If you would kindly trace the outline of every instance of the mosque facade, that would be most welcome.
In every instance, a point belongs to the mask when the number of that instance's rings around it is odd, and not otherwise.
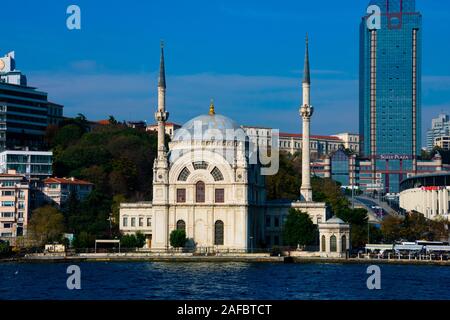
[[[309,93],[310,87],[308,43],[305,58],[305,74],[303,82],[303,103],[298,110],[303,121],[303,134],[304,138],[302,171],[303,179],[298,201],[266,201],[264,168],[260,160],[260,150],[256,150],[242,127],[230,118],[216,113],[213,101],[211,101],[209,112],[194,118],[175,131],[173,138],[168,144],[167,151],[165,140],[165,127],[169,114],[166,109],[165,97],[166,91],[164,56],[164,50],[161,46],[160,71],[158,85],[158,106],[155,116],[158,126],[158,153],[154,163],[153,188],[153,200],[148,202],[122,203],[120,207],[120,230],[125,234],[141,232],[146,236],[147,242],[146,247],[156,250],[166,250],[170,248],[170,235],[173,230],[180,229],[185,230],[188,240],[187,247],[203,250],[235,250],[247,252],[257,248],[282,245],[282,225],[291,207],[308,213],[314,223],[320,226],[328,220],[326,203],[313,202],[310,180],[309,155],[309,127],[313,109],[310,105]]]

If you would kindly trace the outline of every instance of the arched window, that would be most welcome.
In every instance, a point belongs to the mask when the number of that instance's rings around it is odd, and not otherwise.
[[[215,239],[214,241],[215,245],[223,245],[224,243],[224,223],[220,220],[219,220],[215,222]]]
[[[177,223],[176,227],[178,231],[179,230],[184,230],[185,232],[186,228],[186,225],[184,220],[178,220]]]
[[[214,167],[214,168],[211,172],[212,175],[215,181],[220,181],[224,180],[223,176],[220,170],[216,167]]]
[[[321,251],[324,252],[326,251],[326,239],[325,235],[322,235],[321,240],[322,238],[321,245]]]
[[[196,183],[196,202],[200,203],[204,203],[205,201],[205,186],[204,182],[200,181]]]
[[[208,163],[204,161],[199,161],[197,162],[193,162],[193,166],[195,170],[203,169],[206,170],[208,166]]]
[[[344,234],[342,237],[342,252],[346,252],[347,248],[346,240],[346,236]]]
[[[332,235],[330,238],[330,251],[333,252],[337,252],[337,241],[336,236]]]
[[[178,177],[178,181],[187,181],[187,179],[190,174],[190,173],[189,169],[185,167],[180,173]]]

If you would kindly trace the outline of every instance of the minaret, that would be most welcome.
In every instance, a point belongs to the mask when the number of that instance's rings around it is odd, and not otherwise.
[[[158,103],[157,110],[155,114],[155,118],[158,124],[158,143],[157,156],[154,162],[153,173],[153,197],[152,201],[153,217],[153,225],[158,228],[154,233],[151,247],[158,249],[167,249],[169,246],[169,222],[168,218],[169,214],[168,210],[169,192],[169,171],[168,154],[165,145],[165,124],[168,118],[169,114],[166,110],[165,101],[166,88],[165,75],[164,54],[163,43],[161,43],[161,47],[160,70],[158,82]]]
[[[308,39],[308,35],[306,35],[306,47],[304,67],[304,78],[302,83],[303,97],[303,103],[299,110],[301,115],[303,124],[302,151],[302,182],[300,192],[302,201],[311,202],[312,200],[312,191],[310,179],[310,120],[313,113],[313,108],[310,104],[310,71],[309,60]]]
[[[155,118],[158,123],[158,154],[157,156],[158,160],[163,160],[166,158],[165,135],[165,122],[167,121],[169,114],[166,110],[165,105],[166,85],[165,76],[164,49],[163,42],[161,42],[160,72],[158,82],[158,108],[155,114]]]

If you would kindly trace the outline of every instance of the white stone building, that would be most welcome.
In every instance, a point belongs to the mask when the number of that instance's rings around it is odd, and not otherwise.
[[[428,219],[441,219],[450,220],[450,171],[413,176],[406,179],[402,182],[399,203],[400,207],[408,212],[415,211],[421,213]]]
[[[176,229],[182,229],[186,231],[189,246],[201,250],[234,250],[247,251],[265,246],[281,245],[281,229],[290,208],[295,208],[308,213],[315,224],[325,222],[327,218],[327,209],[325,203],[313,203],[310,181],[309,158],[309,124],[313,109],[309,104],[309,61],[307,53],[305,60],[305,78],[303,82],[303,104],[300,109],[303,120],[303,174],[301,194],[296,202],[276,201],[266,202],[265,181],[262,166],[253,152],[253,147],[244,129],[228,117],[216,114],[213,101],[208,112],[189,121],[176,131],[172,140],[169,144],[169,151],[165,147],[166,122],[168,118],[165,103],[166,86],[163,49],[161,47],[161,59],[158,89],[158,107],[155,117],[158,123],[158,155],[154,162],[153,197],[152,202],[122,203],[120,207],[120,230],[127,235],[140,231],[146,235],[148,248],[163,250],[170,248],[170,233]]]
[[[336,217],[334,217],[324,222],[319,224],[320,236],[320,253],[322,257],[335,258],[342,258],[346,257],[347,251],[350,247],[350,225],[346,223],[342,220]]]

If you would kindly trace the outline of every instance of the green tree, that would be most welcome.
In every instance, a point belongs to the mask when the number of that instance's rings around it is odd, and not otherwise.
[[[54,134],[53,143],[57,145],[60,145],[64,147],[68,147],[70,145],[75,143],[81,138],[84,133],[84,130],[79,126],[75,124],[71,124],[61,128],[55,133]]]
[[[95,244],[95,236],[92,235],[85,231],[82,231],[76,235],[75,236],[73,242],[73,246],[78,249],[93,248]]]
[[[57,209],[49,205],[41,207],[33,211],[28,227],[29,230],[32,236],[38,243],[43,244],[55,241],[59,241],[64,230],[64,218],[61,212]]]
[[[338,215],[340,211],[348,208],[350,203],[349,202],[342,192],[339,184],[332,180],[333,179],[325,178],[313,177],[311,180],[311,184],[313,192],[313,200],[317,202],[325,202],[331,209],[332,213]]]
[[[402,238],[403,228],[403,219],[399,217],[391,215],[387,215],[383,220],[381,224],[381,233],[382,231],[384,241],[388,243],[392,243]]]
[[[136,232],[138,233],[127,235],[123,235],[120,240],[121,242],[121,246],[125,248],[142,248],[145,244],[145,236],[140,232]]]
[[[146,238],[144,234],[139,231],[135,234],[136,240],[136,245],[138,248],[142,248],[145,244],[145,242]]]
[[[8,241],[0,241],[0,257],[2,256],[6,256],[10,254],[11,252],[11,250],[10,245]]]
[[[300,176],[301,158],[299,154],[292,155],[284,152],[280,152],[279,159],[279,169],[277,173],[278,174],[266,176],[266,184],[267,196],[268,200],[281,199],[295,200],[299,198],[299,193],[301,182]]]
[[[178,230],[173,230],[170,234],[170,245],[175,248],[185,247],[184,246],[187,241],[186,233],[185,230],[180,230],[176,229]]]
[[[108,120],[109,122],[109,124],[113,125],[117,125],[118,123],[118,122],[115,118],[114,116],[110,115]]]
[[[300,245],[302,246],[312,244],[315,239],[317,234],[317,230],[311,219],[308,214],[297,210],[291,207],[288,214],[287,219],[283,226],[283,240],[284,244],[291,246],[295,246]]]
[[[125,203],[127,200],[125,196],[121,194],[116,194],[118,195],[114,195],[113,198],[111,208],[112,215],[113,221],[115,224],[119,224],[120,212],[120,205],[121,203]]]
[[[341,209],[335,214],[339,217],[339,218],[346,222],[351,224],[352,225],[356,225],[363,226],[367,224],[368,220],[368,213],[366,209],[359,208],[353,209],[346,207]]]
[[[403,223],[402,234],[402,238],[409,240],[407,241],[424,240],[431,240],[429,241],[435,240],[435,235],[432,229],[433,223],[431,220],[425,218],[423,214],[417,212],[413,212],[406,215]]]
[[[125,248],[136,248],[137,246],[137,240],[135,235],[123,235],[120,240],[121,246]]]

